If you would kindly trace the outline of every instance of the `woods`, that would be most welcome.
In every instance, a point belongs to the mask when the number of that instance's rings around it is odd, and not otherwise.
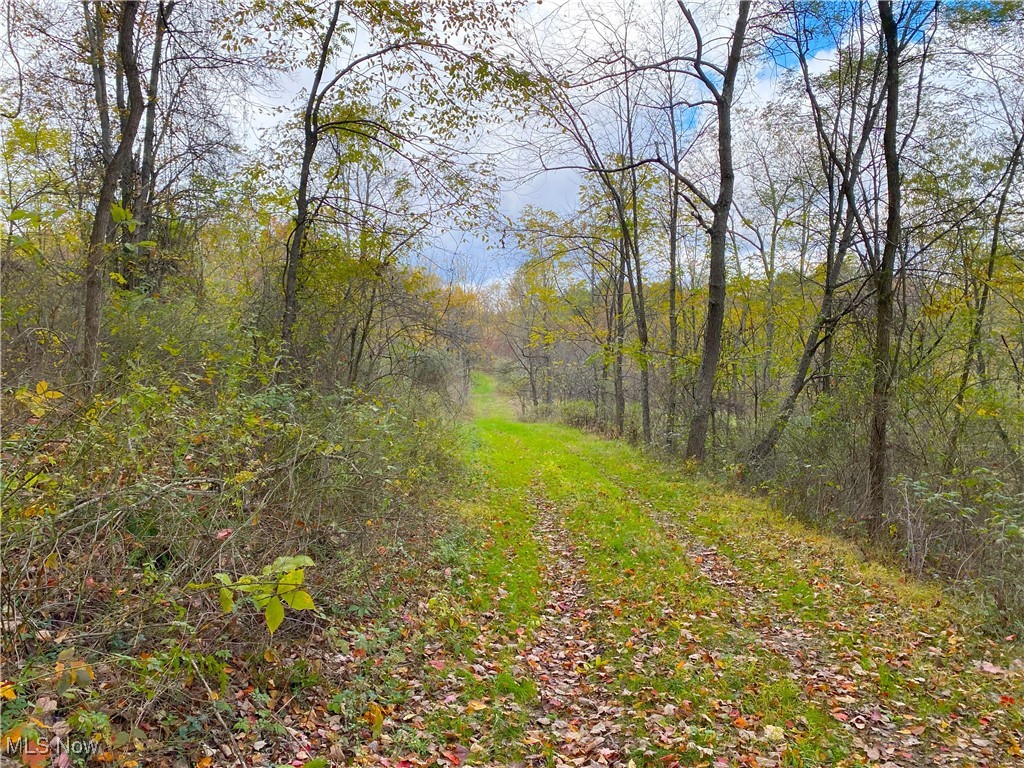
[[[534,67],[558,96],[539,107],[571,140],[556,146],[564,163],[584,170],[579,207],[549,213],[532,210],[513,222],[522,256],[519,271],[542,310],[528,321],[519,301],[498,305],[529,389],[539,378],[552,393],[546,411],[583,426],[635,438],[662,451],[731,470],[794,505],[802,516],[901,552],[914,571],[976,577],[1005,616],[1020,613],[1022,595],[1006,576],[1021,569],[1022,543],[1015,510],[1022,508],[1020,449],[1021,423],[1019,245],[1003,217],[1022,204],[1016,169],[1024,117],[1002,89],[1024,92],[1010,61],[1020,61],[1020,27],[1001,15],[1014,9],[880,3],[828,10],[797,4],[770,8],[698,9],[618,9],[589,47],[574,45],[558,70]],[[759,88],[768,66],[780,67],[769,95]],[[983,72],[1002,58],[995,81]]]
[[[613,2],[581,5],[501,0],[123,0],[5,0],[0,94],[2,265],[0,762],[27,765],[522,765],[842,765],[1011,764],[1022,755],[1020,631],[1024,628],[1024,18],[1020,2]]]

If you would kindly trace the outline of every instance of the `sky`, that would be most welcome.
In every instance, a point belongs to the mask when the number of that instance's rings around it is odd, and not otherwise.
[[[527,205],[566,214],[576,209],[583,173],[571,169],[543,170],[541,159],[514,146],[531,143],[528,137],[543,138],[543,131],[535,125],[494,124],[483,142],[492,156],[500,186],[497,208],[490,222],[475,231],[441,226],[427,238],[427,243],[413,261],[459,282],[482,285],[502,280],[519,265],[516,251],[502,247],[500,232],[502,219],[516,219]],[[653,14],[659,0],[606,0],[607,15],[597,5],[549,1],[524,5],[521,22],[535,34],[535,44],[553,51],[565,51],[590,35],[608,35],[616,20],[625,16],[643,17],[645,23]],[[251,128],[255,133],[279,125],[282,117],[276,110],[283,106],[294,107],[311,82],[313,74],[305,68],[279,77],[275,88],[259,95],[255,100],[263,105],[251,114]],[[744,76],[744,91],[739,100],[748,105],[766,104],[775,95],[786,61],[771,66],[762,62],[750,63]],[[715,55],[724,60],[726,42],[735,14],[734,3],[695,4],[709,30],[718,27],[720,33],[707,35]],[[823,72],[830,65],[834,50],[823,44],[818,50],[813,69]],[[662,11],[670,21],[681,23],[681,15],[673,2]],[[352,55],[358,55],[360,43],[357,39]],[[567,158],[566,165],[581,162]]]

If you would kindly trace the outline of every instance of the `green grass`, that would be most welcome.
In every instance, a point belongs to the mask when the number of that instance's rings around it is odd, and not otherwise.
[[[609,704],[625,708],[620,723],[633,740],[649,737],[650,717],[668,703],[685,708],[690,745],[650,743],[648,756],[633,754],[637,766],[662,764],[660,760],[707,761],[707,749],[733,758],[768,747],[736,737],[742,728],[780,727],[786,734],[778,756],[782,765],[862,765],[866,758],[841,718],[878,704],[902,727],[925,728],[921,739],[950,746],[955,727],[984,725],[1010,750],[1021,729],[1020,682],[976,674],[972,665],[981,656],[1005,663],[972,623],[972,614],[935,586],[914,582],[900,573],[866,561],[850,546],[790,521],[761,501],[730,493],[701,478],[676,471],[622,443],[600,439],[560,425],[520,423],[490,377],[473,374],[473,422],[467,440],[474,481],[453,500],[469,532],[445,554],[461,575],[449,592],[432,600],[449,664],[437,673],[439,691],[456,680],[459,703],[435,712],[427,726],[438,737],[453,733],[478,745],[470,761],[519,758],[537,748],[522,743],[538,707],[538,684],[516,661],[517,652],[529,646],[546,598],[540,567],[548,554],[536,532],[538,498],[555,507],[582,557],[592,615],[587,633],[603,652],[586,670],[589,684],[607,692]],[[794,675],[794,660],[767,642],[780,627],[799,632],[807,652],[828,669],[828,686],[805,686],[806,669]],[[705,575],[693,552],[714,549],[737,583],[719,583]],[[490,663],[496,674],[475,675],[473,664]],[[667,534],[663,522],[674,521],[676,535]],[[485,702],[487,708],[474,711],[470,702]]]

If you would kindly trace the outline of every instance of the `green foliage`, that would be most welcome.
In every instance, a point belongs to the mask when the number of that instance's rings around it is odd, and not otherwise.
[[[234,595],[240,594],[249,596],[259,609],[263,610],[267,630],[273,635],[285,618],[285,605],[297,611],[316,609],[310,594],[301,588],[305,577],[305,568],[314,566],[313,560],[306,556],[282,556],[263,568],[260,576],[244,575],[235,581],[226,573],[218,573],[214,576],[222,585],[219,591],[220,609],[226,613],[233,613],[235,609]]]
[[[228,667],[245,669],[245,648],[257,655],[266,647],[266,629],[276,633],[292,613],[324,610],[326,625],[365,590],[362,574],[378,545],[397,531],[416,530],[427,498],[459,469],[459,437],[440,394],[403,381],[385,391],[276,381],[277,346],[251,329],[237,327],[228,315],[187,297],[177,304],[121,290],[107,306],[107,370],[112,378],[90,398],[56,378],[30,380],[4,394],[4,582],[43,585],[4,594],[20,625],[4,634],[5,658],[15,649],[26,665],[3,673],[15,682],[16,699],[3,709],[13,717],[54,675],[48,656],[75,605],[91,629],[64,665],[62,691],[79,702],[81,728],[98,734],[121,701],[145,702],[165,713],[169,743],[195,741],[216,722],[211,711],[237,684]],[[241,600],[257,609],[263,629],[251,626]],[[195,714],[183,704],[197,696],[210,703]],[[115,725],[108,740],[120,739]]]
[[[559,408],[559,420],[571,426],[581,429],[589,430],[594,429],[598,426],[598,421],[595,407],[593,402],[577,400],[560,403]]]

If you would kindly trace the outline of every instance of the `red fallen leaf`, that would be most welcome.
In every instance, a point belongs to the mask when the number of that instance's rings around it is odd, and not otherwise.
[[[1012,705],[1016,703],[1015,697],[1004,694],[1000,696],[1000,703],[1003,705]]]
[[[849,717],[846,713],[835,711],[831,714],[838,720],[842,722],[846,722],[849,718]]]
[[[437,659],[433,659],[429,661],[430,666],[438,670],[442,670],[445,665],[444,661]]]
[[[230,537],[233,533],[233,529],[227,528],[222,529],[216,533],[215,537],[217,541],[223,541]]]
[[[48,764],[50,751],[48,745],[35,740],[26,741],[21,757],[22,763],[30,768],[41,768]]]
[[[461,764],[469,754],[469,750],[461,745],[455,745],[446,750],[442,750],[441,754],[454,764],[453,765],[457,766]]]

